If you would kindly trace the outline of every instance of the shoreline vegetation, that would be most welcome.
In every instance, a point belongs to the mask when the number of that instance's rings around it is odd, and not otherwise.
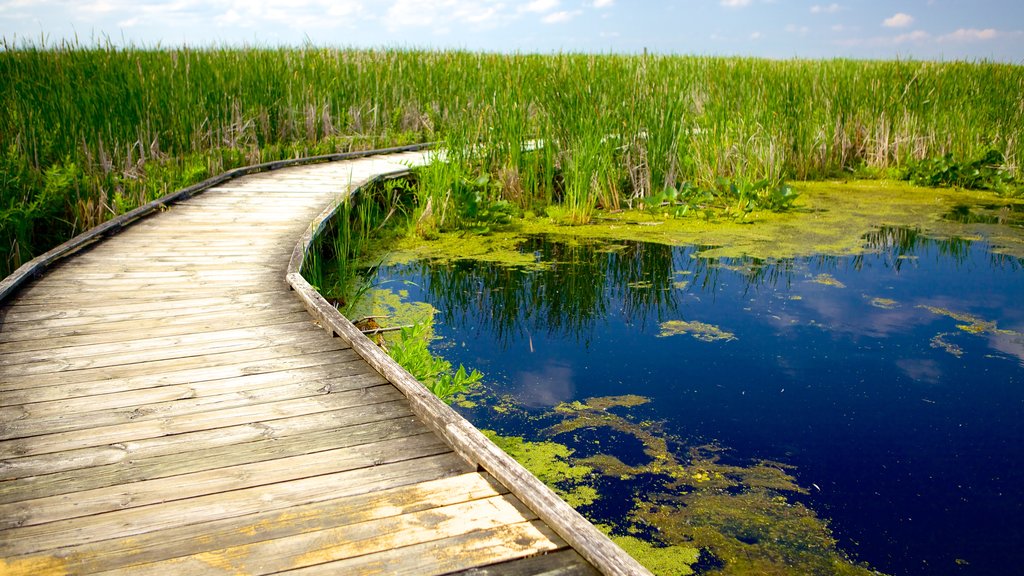
[[[798,194],[786,181],[858,178],[907,179],[920,184],[987,189],[1002,195],[1019,195],[1024,144],[1024,67],[986,62],[800,60],[644,55],[506,55],[448,51],[275,48],[152,49],[67,45],[45,48],[3,41],[0,62],[4,106],[0,115],[0,277],[73,235],[162,195],[231,168],[282,159],[427,141],[441,142],[446,159],[418,173],[421,191],[413,231],[425,237],[453,227],[485,231],[522,214],[543,213],[569,224],[587,223],[597,212],[641,207],[675,217],[707,216],[709,210],[743,221],[751,212],[789,210]],[[529,140],[545,143],[537,150],[523,150]]]

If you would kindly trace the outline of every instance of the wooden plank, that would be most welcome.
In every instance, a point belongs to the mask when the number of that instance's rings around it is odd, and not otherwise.
[[[317,381],[291,382],[285,385],[153,403],[145,403],[147,389],[137,394],[137,400],[127,407],[116,409],[97,409],[88,401],[95,397],[83,398],[71,406],[72,410],[57,412],[56,408],[67,402],[43,404],[41,408],[36,404],[0,408],[0,419],[4,424],[0,439],[16,438],[49,434],[165,418],[277,401],[317,396],[342,391],[342,386],[348,385],[357,390],[365,390],[369,385],[382,383],[382,378],[375,373],[361,374],[359,378],[351,378],[341,384],[327,384]]]
[[[89,383],[128,380],[136,381],[135,387],[145,387],[171,383],[181,383],[186,373],[201,379],[211,380],[260,372],[284,369],[302,364],[296,357],[336,350],[338,362],[345,362],[357,357],[344,342],[337,339],[321,339],[299,345],[279,345],[234,352],[226,352],[154,361],[144,363],[94,368],[44,374],[17,375],[0,369],[0,392],[69,385],[81,385]],[[131,382],[116,382],[120,386],[133,386]],[[11,402],[17,404],[25,400]]]
[[[133,483],[57,495],[0,505],[0,530],[42,524],[166,502],[325,475],[344,471],[448,453],[451,449],[433,433],[427,433],[408,437],[399,442],[384,441],[309,454],[178,475],[172,477],[138,481]]]
[[[163,287],[154,284],[146,287],[138,286],[130,289],[123,287],[93,287],[85,288],[78,286],[68,287],[75,292],[64,292],[58,289],[47,288],[34,290],[31,295],[26,296],[24,301],[29,303],[53,305],[55,301],[60,301],[62,306],[74,307],[83,306],[108,305],[113,302],[144,303],[163,298],[179,300],[207,295],[217,295],[229,297],[239,297],[261,292],[275,292],[281,296],[280,286],[276,284],[266,284],[219,282],[210,284],[201,291],[183,286]]]
[[[63,417],[70,419],[80,414],[92,412],[116,413],[130,410],[135,420],[154,414],[165,414],[164,404],[176,411],[187,410],[199,405],[222,406],[236,398],[248,398],[250,402],[261,395],[287,393],[286,388],[296,386],[311,386],[318,394],[370,387],[387,381],[365,363],[355,361],[342,364],[315,365],[296,369],[262,373],[227,379],[119,391],[102,394],[27,403],[0,407],[0,421],[10,422],[19,418],[40,419]]]
[[[108,410],[143,404],[165,402],[255,390],[297,380],[316,381],[330,391],[337,386],[336,380],[369,376],[378,373],[353,356],[342,362],[334,352],[326,352],[289,358],[279,365],[246,366],[239,374],[228,374],[220,378],[205,369],[185,371],[177,374],[176,378],[148,379],[144,378],[112,380],[74,385],[67,385],[18,391],[0,392],[0,409],[18,406],[17,411],[11,414],[69,414],[91,410]]]
[[[429,480],[464,474],[471,471],[465,461],[449,453],[434,456],[362,468],[298,480],[239,490],[223,494],[213,494],[145,507],[120,510],[97,516],[72,519],[64,522],[21,527],[0,532],[0,557],[22,556],[48,550],[119,538],[128,538],[156,531],[193,526],[193,536],[202,537],[202,523],[286,509],[293,506],[379,491]]]
[[[567,549],[538,556],[488,566],[472,568],[468,570],[452,574],[451,576],[599,576],[598,572],[581,557],[578,553],[571,549]]]
[[[220,381],[270,374],[297,369],[330,366],[343,367],[352,362],[360,362],[358,355],[339,347],[341,343],[325,342],[326,350],[305,350],[288,353],[287,348],[282,355],[237,360],[218,364],[212,363],[195,368],[170,366],[167,370],[150,374],[131,374],[96,380],[83,378],[80,382],[56,382],[51,386],[41,386],[0,392],[0,406],[15,406],[34,403],[119,393],[130,393],[136,390],[175,386],[202,387]],[[187,392],[185,396],[193,396],[193,392]]]
[[[267,439],[278,439],[333,429],[346,423],[345,407],[336,410],[246,423],[218,428],[143,439],[11,459],[0,461],[0,472],[4,480],[48,475],[87,468],[96,468],[112,464],[125,465],[145,459],[179,455],[201,445],[205,451]],[[365,405],[360,411],[365,422],[374,422],[408,416],[411,412],[404,400]]]
[[[305,320],[300,323],[292,323],[255,329],[240,329],[251,333],[246,337],[223,338],[216,332],[170,337],[164,337],[134,342],[119,342],[4,354],[0,364],[0,374],[16,374],[28,376],[56,373],[83,371],[102,368],[144,366],[152,362],[171,361],[209,355],[256,350],[273,345],[303,345],[322,342],[325,338],[315,325]],[[170,342],[172,346],[158,346],[155,342]],[[4,346],[13,346],[19,343],[11,343]]]
[[[336,412],[337,422],[336,427],[299,436],[261,438],[252,442],[207,448],[196,446],[190,451],[147,459],[132,459],[129,466],[121,464],[93,467],[84,474],[80,471],[60,473],[9,481],[0,484],[0,504],[7,504],[105,488],[126,484],[293,457],[315,453],[334,451],[377,442],[398,442],[430,432],[413,416],[380,420],[367,416],[375,411],[371,408],[351,407]]]
[[[113,352],[124,354],[160,349],[167,353],[179,350],[187,353],[190,346],[207,344],[212,351],[221,343],[235,342],[240,345],[248,341],[259,340],[265,343],[271,342],[282,343],[296,341],[303,334],[314,334],[322,338],[322,333],[305,312],[295,312],[267,317],[260,321],[245,322],[246,318],[235,318],[231,328],[215,324],[187,324],[169,327],[153,328],[141,322],[126,330],[63,336],[53,332],[36,339],[0,343],[0,366],[46,362],[48,358],[40,358],[39,351],[52,351],[52,357],[64,360],[102,355],[109,358]],[[136,361],[146,361],[148,357],[136,356]]]
[[[317,564],[286,572],[290,575],[367,574],[388,574],[394,576],[435,576],[463,570],[476,566],[487,565],[557,550],[565,547],[564,541],[540,520],[515,524],[508,524],[488,529],[467,532],[450,537],[337,561]]]
[[[399,515],[419,512],[460,502],[465,502],[507,494],[507,490],[477,473],[453,475],[356,495],[294,505],[286,510],[263,511],[249,515],[166,529],[130,537],[62,548],[51,555],[24,556],[10,560],[10,574],[36,575],[35,567],[49,565],[56,566],[68,573],[88,574],[169,560],[180,556],[230,548]]]
[[[11,439],[0,441],[0,453],[16,456],[27,456],[89,447],[206,429],[210,429],[291,416],[336,410],[361,397],[360,391],[335,393],[314,397],[302,398],[166,418],[150,421],[142,421],[94,428],[88,436],[74,431]]]
[[[282,299],[282,292],[272,288],[236,295],[194,293],[178,298],[164,298],[148,302],[121,303],[113,304],[109,302],[85,302],[61,309],[55,309],[53,300],[48,298],[39,302],[31,302],[28,297],[32,291],[30,287],[14,301],[0,309],[0,315],[5,321],[30,321],[100,315],[113,318],[125,318],[121,314],[162,310],[172,313],[176,310],[187,314],[190,308],[211,305],[245,305],[268,306]]]
[[[110,576],[129,574],[147,575],[212,573],[261,575],[276,573],[339,560],[348,560],[443,539],[448,542],[475,532],[500,530],[509,527],[517,539],[526,532],[515,527],[525,524],[535,516],[514,499],[504,495],[373,520],[213,551],[104,573]],[[534,545],[540,551],[555,548],[555,544],[538,536]],[[336,574],[361,573],[357,571],[338,570]]]
[[[225,326],[217,322],[196,323],[161,326],[139,321],[126,324],[128,329],[104,331],[99,333],[63,335],[51,330],[32,339],[0,342],[0,365],[19,364],[39,361],[39,351],[59,351],[59,358],[66,359],[109,354],[113,352],[126,353],[142,351],[155,348],[167,348],[202,343],[295,335],[305,332],[319,334],[319,330],[304,312],[295,311],[288,313],[266,316],[246,322],[248,318],[235,315],[224,320]],[[112,344],[117,344],[117,348],[112,349]]]
[[[110,320],[100,317],[91,317],[95,321],[68,325],[45,321],[32,322],[23,327],[7,324],[8,330],[0,331],[0,344],[12,342],[28,342],[36,340],[78,338],[80,343],[122,341],[131,340],[135,337],[148,338],[177,335],[194,332],[239,328],[245,326],[263,326],[281,323],[282,319],[293,318],[296,313],[306,314],[298,303],[285,302],[279,307],[246,308],[237,306],[226,309],[209,308],[200,313],[177,315],[161,315],[153,314],[151,318],[139,318],[127,320]]]

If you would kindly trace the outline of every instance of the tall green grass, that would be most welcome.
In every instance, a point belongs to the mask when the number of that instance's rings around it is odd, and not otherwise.
[[[235,166],[298,156],[432,140],[446,143],[452,168],[423,180],[433,215],[421,225],[451,226],[461,219],[453,184],[486,178],[487,185],[473,196],[487,207],[502,201],[524,210],[560,201],[572,221],[585,222],[597,207],[614,208],[687,185],[714,186],[722,178],[745,182],[825,178],[849,173],[876,174],[905,167],[913,161],[947,156],[967,160],[998,150],[1007,169],[1019,178],[1024,138],[1024,68],[992,63],[818,61],[696,57],[593,55],[503,55],[448,51],[255,48],[149,49],[65,45],[45,48],[4,43],[0,64],[0,275],[69,236],[169,191]],[[524,152],[522,142],[537,139],[545,144],[539,151]]]

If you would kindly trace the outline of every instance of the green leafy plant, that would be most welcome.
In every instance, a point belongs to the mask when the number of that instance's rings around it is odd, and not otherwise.
[[[431,337],[427,324],[416,324],[401,329],[398,338],[391,343],[388,350],[393,359],[397,362],[440,399],[450,403],[455,396],[466,393],[482,379],[482,374],[475,370],[467,371],[462,364],[453,372],[451,363],[430,353],[429,344]]]
[[[735,181],[720,177],[713,188],[700,188],[687,181],[677,188],[671,187],[644,199],[644,204],[649,211],[667,214],[677,217],[682,217],[696,213],[709,217],[717,211],[741,217],[755,211],[766,211],[781,212],[791,209],[800,194],[789,185],[784,183],[774,184],[766,179],[755,182]]]
[[[982,156],[970,161],[957,161],[950,152],[940,157],[922,160],[909,165],[904,174],[904,178],[915,184],[934,187],[947,186],[955,186],[968,189],[990,190],[1006,194],[1020,194],[1021,188],[1012,172],[1006,165],[1004,155],[997,150],[988,150]]]

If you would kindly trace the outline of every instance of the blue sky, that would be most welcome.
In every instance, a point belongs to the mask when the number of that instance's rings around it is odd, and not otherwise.
[[[635,0],[295,0],[288,2],[262,0],[0,0],[0,33],[8,42],[33,41],[45,37],[48,45],[76,37],[86,44],[102,39],[145,46],[272,45],[300,45],[309,42],[318,45],[346,47],[429,47],[512,52],[584,51],[589,52],[638,52],[644,49],[662,53],[744,55],[774,58],[852,58],[987,59],[1024,64],[1024,0],[839,0]]]

